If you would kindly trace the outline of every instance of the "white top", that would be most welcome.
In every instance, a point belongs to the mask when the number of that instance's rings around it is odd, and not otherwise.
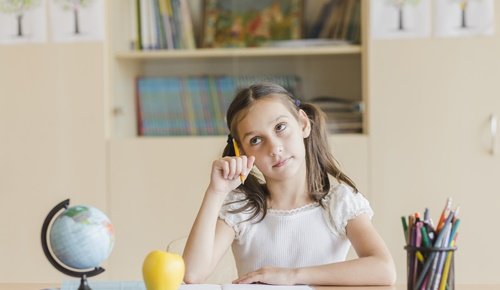
[[[346,226],[349,220],[361,214],[367,214],[372,218],[373,212],[366,198],[360,193],[354,193],[349,186],[341,184],[331,187],[330,191],[323,199],[325,208],[321,207],[318,202],[313,203],[291,210],[283,210],[269,209],[265,218],[259,224],[252,221],[242,221],[250,217],[250,213],[246,212],[232,214],[227,211],[242,207],[243,203],[226,204],[229,202],[243,200],[245,196],[240,192],[233,192],[228,195],[220,212],[219,217],[235,230],[236,235],[232,247],[239,276],[266,266],[295,268],[328,264],[345,260],[351,244],[346,236]]]

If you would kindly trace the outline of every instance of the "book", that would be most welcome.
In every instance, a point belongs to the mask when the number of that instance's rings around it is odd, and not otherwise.
[[[362,101],[342,98],[330,96],[322,96],[320,97],[311,98],[310,102],[318,107],[328,114],[330,112],[364,112],[364,105]]]
[[[363,117],[364,105],[362,101],[330,96],[322,96],[311,99],[311,103],[317,106],[326,114],[327,130],[330,133],[361,133],[363,129]]]
[[[168,0],[159,0],[160,10],[161,19],[161,23],[163,26],[163,30],[166,43],[166,49],[170,49],[168,50],[174,49],[173,30],[172,32],[171,20],[172,14],[170,1]]]
[[[225,284],[221,285],[217,284],[181,284],[178,290],[313,290],[312,287],[305,285],[284,286],[260,284]],[[88,283],[93,290],[146,290],[145,285],[143,281],[99,281],[89,280]],[[72,280],[62,281],[61,290],[70,290],[79,289],[80,281],[76,279]]]
[[[313,24],[311,29],[308,34],[308,38],[312,38],[315,39],[319,37],[322,30],[325,25],[326,21],[327,21],[332,10],[336,3],[336,1],[334,0],[330,0],[323,4],[322,8],[321,8],[318,16]]]
[[[332,46],[336,46],[349,45],[350,42],[340,39],[329,39],[315,38],[313,39],[306,39],[292,40],[274,41],[266,42],[264,46],[271,47],[281,47],[290,48],[294,47],[298,48],[303,47],[313,47]]]
[[[192,19],[188,0],[180,0],[180,13],[182,17],[181,19],[182,23],[182,37],[183,47],[186,49],[195,49],[196,47]]]
[[[300,93],[300,80],[297,76],[289,75],[251,76],[199,76],[177,77],[138,77],[136,81],[136,103],[138,136],[167,136],[190,135],[225,135],[228,131],[225,120],[225,114],[237,91],[254,83],[266,81],[279,84],[294,94]]]

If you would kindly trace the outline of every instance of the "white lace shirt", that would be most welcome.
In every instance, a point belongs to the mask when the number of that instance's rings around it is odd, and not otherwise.
[[[328,264],[345,260],[351,244],[346,236],[346,226],[349,220],[361,214],[367,214],[372,218],[373,212],[366,198],[360,193],[356,193],[348,186],[342,184],[331,187],[330,191],[323,199],[325,209],[316,202],[291,210],[283,210],[269,209],[265,218],[261,222],[243,221],[251,215],[246,212],[231,214],[228,210],[239,208],[243,203],[228,204],[226,203],[244,199],[243,193],[233,192],[228,195],[219,215],[226,223],[234,229],[236,236],[232,244],[232,248],[239,276],[266,266],[295,268]]]

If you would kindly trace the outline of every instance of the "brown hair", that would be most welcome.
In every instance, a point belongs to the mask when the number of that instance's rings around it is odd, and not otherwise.
[[[307,188],[311,195],[312,199],[318,202],[323,206],[322,199],[330,190],[329,174],[339,182],[347,184],[356,192],[358,191],[353,181],[341,171],[338,161],[333,157],[328,143],[326,127],[326,117],[323,111],[314,105],[302,102],[295,98],[285,89],[278,85],[270,83],[259,83],[243,89],[238,92],[227,110],[226,119],[230,134],[241,145],[236,129],[237,124],[245,115],[249,107],[259,99],[270,98],[276,98],[284,104],[296,119],[298,119],[300,109],[306,113],[311,124],[311,131],[309,137],[304,139],[306,155]],[[262,220],[267,212],[267,199],[269,192],[263,180],[252,170],[243,184],[237,188],[245,194],[245,199],[233,203],[242,203],[242,207],[230,212],[234,213],[243,212],[248,212],[252,215],[248,220],[254,219],[261,214],[257,222]],[[235,156],[232,142],[228,142],[223,152],[223,156]]]

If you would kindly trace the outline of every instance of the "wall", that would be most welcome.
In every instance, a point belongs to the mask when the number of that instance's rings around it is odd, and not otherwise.
[[[0,282],[31,281],[60,281],[62,275],[52,268],[42,252],[40,241],[41,226],[50,209],[64,199],[71,198],[71,206],[83,202],[106,210],[106,166],[103,101],[103,45],[93,44],[47,44],[0,46],[0,229]]]

